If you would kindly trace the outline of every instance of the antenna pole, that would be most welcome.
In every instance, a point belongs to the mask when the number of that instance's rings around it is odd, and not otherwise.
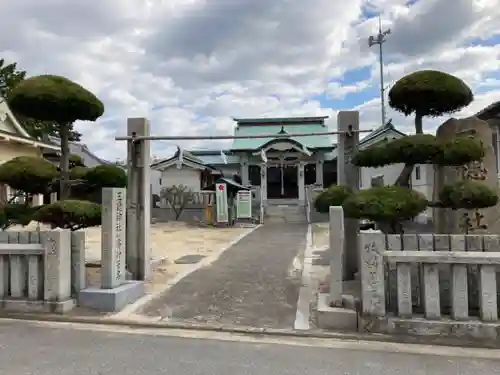
[[[386,124],[385,98],[384,72],[383,53],[383,45],[386,41],[386,38],[391,32],[390,28],[384,31],[382,29],[382,24],[380,14],[378,17],[378,34],[374,36],[369,36],[368,43],[369,47],[372,47],[374,45],[379,45],[379,59],[380,81],[380,86],[381,108],[381,118],[382,126]]]

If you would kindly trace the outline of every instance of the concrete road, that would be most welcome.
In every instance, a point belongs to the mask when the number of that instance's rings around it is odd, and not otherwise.
[[[60,374],[83,375],[153,375],[157,374],[188,375],[208,374],[213,375],[367,375],[421,375],[455,375],[500,374],[500,351],[400,345],[335,340],[309,339],[282,339],[275,337],[263,337],[256,338],[218,333],[153,329],[137,329],[97,326],[48,323],[36,323],[0,320],[0,375],[51,375]]]

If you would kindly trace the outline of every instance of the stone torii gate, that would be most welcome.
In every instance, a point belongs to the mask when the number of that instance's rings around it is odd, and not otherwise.
[[[183,140],[221,140],[277,137],[276,134],[262,134],[249,136],[150,136],[150,122],[145,118],[128,118],[127,123],[127,136],[115,137],[116,141],[127,141],[127,163],[128,167],[126,233],[126,268],[131,273],[134,280],[147,280],[150,276],[151,269],[150,238],[151,212],[151,180],[150,176],[151,152],[150,140],[178,141]],[[341,111],[338,115],[338,131],[331,131],[316,133],[304,133],[284,134],[283,138],[295,137],[339,135],[338,158],[338,183],[348,184],[353,187],[359,187],[359,177],[357,169],[349,169],[350,164],[345,158],[345,152],[350,149],[356,147],[359,142],[359,133],[371,132],[371,130],[359,130],[359,111]],[[346,220],[346,234],[352,232],[357,234],[358,222],[353,220]],[[357,235],[345,237],[347,241],[357,241]],[[353,243],[345,245],[349,248],[356,248]]]

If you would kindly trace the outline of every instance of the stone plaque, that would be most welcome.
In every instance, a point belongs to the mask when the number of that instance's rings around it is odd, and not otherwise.
[[[105,289],[111,289],[122,285],[126,280],[125,266],[126,258],[125,248],[126,202],[126,188],[103,188],[102,193],[102,247],[101,270],[101,287]]]

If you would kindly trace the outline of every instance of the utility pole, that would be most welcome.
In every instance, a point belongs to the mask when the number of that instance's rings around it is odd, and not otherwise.
[[[377,36],[370,36],[368,39],[368,44],[370,48],[374,45],[379,45],[379,57],[380,79],[380,84],[381,106],[381,117],[382,125],[386,124],[385,99],[385,91],[383,71],[383,44],[386,40],[387,35],[391,34],[391,30],[389,29],[382,31],[381,17],[378,15],[378,20],[379,28]]]

